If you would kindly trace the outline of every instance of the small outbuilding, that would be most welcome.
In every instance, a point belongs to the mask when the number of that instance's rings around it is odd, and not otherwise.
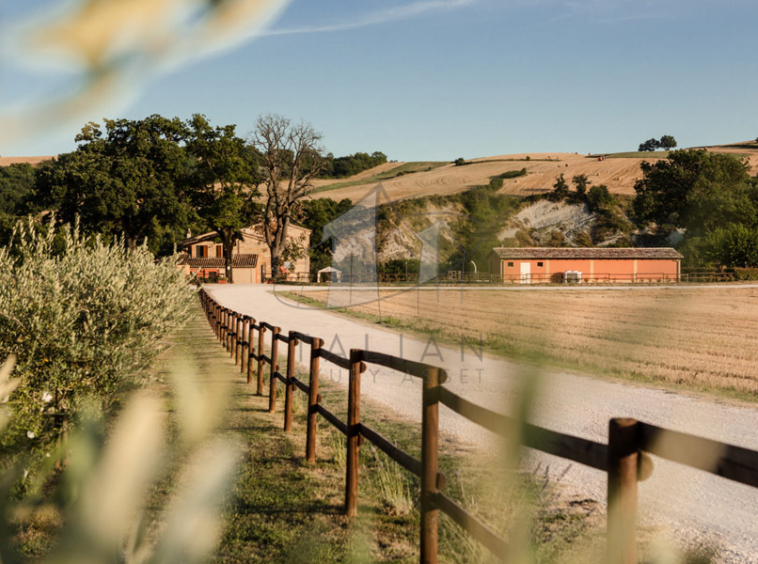
[[[329,266],[318,271],[317,276],[318,276],[317,280],[319,283],[324,282],[335,282],[339,283],[341,280],[341,271],[333,267]]]
[[[497,274],[505,282],[526,284],[537,283],[554,283],[563,282],[567,279],[565,272],[579,272],[581,282],[625,282],[629,283],[646,282],[680,282],[682,255],[671,247],[659,248],[517,248],[501,247],[493,249],[490,259],[490,273]]]

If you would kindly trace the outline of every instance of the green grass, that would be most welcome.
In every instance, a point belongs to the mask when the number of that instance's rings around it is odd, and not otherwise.
[[[449,162],[427,161],[429,162],[415,162],[405,163],[389,170],[357,181],[349,181],[339,182],[318,187],[311,192],[312,194],[340,189],[350,187],[374,184],[384,181],[394,179],[407,174],[411,174],[421,172],[427,172],[451,163]]]
[[[656,158],[663,159],[668,157],[670,151],[648,151],[644,152],[625,152],[602,155],[606,158]],[[599,155],[595,155],[587,158],[596,159]]]

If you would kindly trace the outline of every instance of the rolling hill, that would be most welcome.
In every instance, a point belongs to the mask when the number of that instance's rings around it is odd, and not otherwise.
[[[634,184],[641,176],[640,165],[644,160],[653,161],[667,156],[666,152],[651,153],[623,153],[598,155],[581,155],[573,153],[537,153],[504,155],[471,160],[461,167],[450,163],[388,163],[344,180],[318,180],[313,198],[326,197],[337,200],[348,198],[358,203],[374,185],[381,182],[392,201],[431,195],[448,195],[463,192],[475,186],[488,184],[491,178],[509,171],[527,170],[526,176],[505,180],[502,192],[518,196],[528,196],[551,191],[557,175],[564,174],[568,182],[575,175],[586,174],[593,185],[605,184],[612,193],[630,196],[634,195]],[[745,142],[728,145],[706,147],[709,151],[733,154],[738,157],[747,157],[754,171],[758,170],[758,142]]]

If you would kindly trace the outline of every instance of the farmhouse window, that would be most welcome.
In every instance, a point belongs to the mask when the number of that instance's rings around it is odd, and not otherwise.
[[[512,262],[508,262],[508,267],[513,267],[514,265],[514,263]]]
[[[216,257],[223,257],[223,246],[221,245],[217,245],[216,248]]]
[[[205,246],[200,245],[195,247],[196,249],[196,257],[199,258],[205,258],[208,256],[207,251],[207,247]]]
[[[544,265],[544,263],[542,262],[538,262],[537,265],[539,267],[543,267]]]

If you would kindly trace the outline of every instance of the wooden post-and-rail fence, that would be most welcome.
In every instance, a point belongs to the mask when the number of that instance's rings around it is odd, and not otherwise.
[[[438,552],[438,517],[440,510],[499,558],[507,554],[508,544],[488,526],[444,493],[446,482],[438,467],[439,407],[442,403],[452,411],[502,437],[509,437],[516,423],[512,418],[474,404],[444,387],[448,377],[443,368],[366,350],[352,349],[347,359],[324,349],[324,340],[294,331],[284,335],[280,328],[224,308],[201,288],[199,295],[211,328],[244,372],[247,364],[247,384],[253,383],[253,361],[257,362],[257,393],[262,396],[265,365],[269,366],[269,412],[276,412],[276,380],[285,385],[284,432],[291,431],[293,396],[298,389],[308,396],[306,461],[316,463],[316,436],[318,415],[347,437],[345,514],[354,517],[358,510],[359,447],[366,439],[421,480],[420,562],[436,564]],[[638,482],[648,478],[653,471],[652,455],[758,488],[758,452],[687,434],[661,428],[631,419],[616,418],[609,421],[608,445],[528,424],[522,424],[521,439],[524,446],[606,472],[608,476],[607,561],[611,564],[633,564],[636,560],[635,549]],[[421,460],[409,455],[360,420],[360,381],[369,364],[388,368],[422,379],[422,433]],[[347,422],[341,420],[324,406],[319,391],[320,359],[349,371]],[[306,385],[294,375],[296,346],[310,345],[309,381]],[[279,341],[287,344],[287,375],[279,373],[278,346]],[[266,356],[264,334],[271,333],[270,356]],[[253,331],[258,331],[257,354],[254,345]]]

